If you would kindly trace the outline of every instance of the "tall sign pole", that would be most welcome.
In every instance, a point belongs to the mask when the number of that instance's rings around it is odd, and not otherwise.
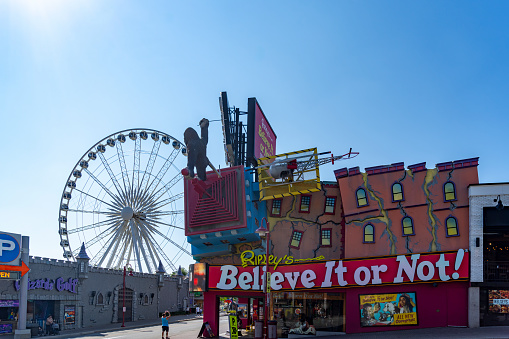
[[[18,317],[18,322],[14,337],[16,339],[27,338],[31,337],[31,330],[26,328],[27,318],[27,305],[28,283],[28,273],[26,273],[21,276],[20,283],[20,289]],[[29,262],[29,236],[22,236],[21,244],[21,264]]]
[[[27,311],[27,305],[28,283],[28,274],[24,274],[21,278],[20,283],[20,291],[19,310],[18,325],[18,329],[26,329]],[[21,258],[22,262],[29,263],[29,236],[22,236],[22,249]]]

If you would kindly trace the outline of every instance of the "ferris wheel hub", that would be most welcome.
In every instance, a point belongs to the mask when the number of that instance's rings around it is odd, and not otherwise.
[[[134,213],[133,209],[129,206],[125,206],[121,211],[121,216],[123,220],[128,221],[133,217]]]

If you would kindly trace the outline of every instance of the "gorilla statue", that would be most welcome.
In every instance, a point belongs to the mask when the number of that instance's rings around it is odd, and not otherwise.
[[[196,166],[197,177],[204,182],[207,178],[206,173],[206,169],[209,164],[209,161],[206,154],[206,149],[208,141],[208,134],[209,120],[205,118],[201,119],[199,124],[201,128],[201,139],[195,130],[190,127],[185,130],[184,135],[184,142],[186,145],[188,156],[187,166],[188,174],[191,178],[195,178],[194,169]]]

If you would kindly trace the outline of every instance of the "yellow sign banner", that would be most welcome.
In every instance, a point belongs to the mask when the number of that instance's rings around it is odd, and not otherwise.
[[[238,339],[238,324],[237,320],[238,320],[236,313],[235,315],[229,315],[229,323],[230,339]]]

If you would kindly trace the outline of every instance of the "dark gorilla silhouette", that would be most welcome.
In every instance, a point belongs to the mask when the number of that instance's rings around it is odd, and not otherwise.
[[[201,140],[196,131],[190,127],[185,130],[184,135],[184,142],[186,146],[188,154],[187,168],[189,171],[189,176],[194,179],[194,169],[196,166],[196,171],[199,179],[206,182],[206,168],[209,163],[206,153],[206,148],[208,141],[208,135],[209,119],[203,118],[199,124],[201,128]]]

